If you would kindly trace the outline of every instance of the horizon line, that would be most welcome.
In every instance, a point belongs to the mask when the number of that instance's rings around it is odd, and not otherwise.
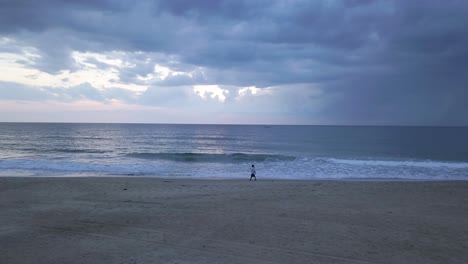
[[[0,121],[0,124],[8,124],[6,123],[15,124],[122,124],[145,125],[205,125],[216,126],[214,125],[239,126],[336,126],[349,127],[353,126],[362,127],[439,127],[462,128],[468,128],[468,126],[458,125],[415,125],[393,124],[333,124],[275,124],[261,123],[257,124],[239,123],[168,123],[134,122],[71,122],[49,121]]]

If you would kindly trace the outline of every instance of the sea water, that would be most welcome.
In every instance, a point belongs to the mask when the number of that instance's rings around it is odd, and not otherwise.
[[[253,125],[179,125],[157,124],[74,124],[52,123],[0,123],[0,176],[134,176],[232,179],[237,178],[249,179],[250,165],[255,164],[258,179],[406,179],[429,180],[468,180],[468,127],[387,127],[349,126],[275,126]]]

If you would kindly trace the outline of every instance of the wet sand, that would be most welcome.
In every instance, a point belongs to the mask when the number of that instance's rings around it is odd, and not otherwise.
[[[143,178],[30,178],[0,177],[0,263],[468,263],[468,181],[441,182],[325,181],[282,181],[260,180],[254,182],[235,180],[182,180]]]

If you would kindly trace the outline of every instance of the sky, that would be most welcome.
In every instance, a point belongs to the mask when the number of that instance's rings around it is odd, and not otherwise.
[[[0,122],[75,122],[164,123],[255,124],[371,125],[468,126],[468,1],[464,0],[251,0],[172,0],[168,1],[86,0],[0,0]]]

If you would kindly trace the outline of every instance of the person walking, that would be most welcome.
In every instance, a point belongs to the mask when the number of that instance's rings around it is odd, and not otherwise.
[[[251,169],[251,173],[250,180],[251,182],[252,178],[255,178],[255,182],[256,180],[256,172],[255,167],[252,163]]]

